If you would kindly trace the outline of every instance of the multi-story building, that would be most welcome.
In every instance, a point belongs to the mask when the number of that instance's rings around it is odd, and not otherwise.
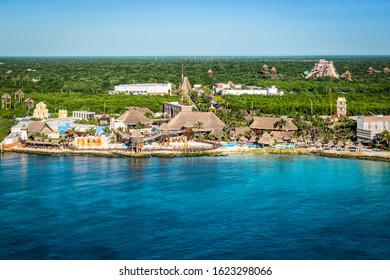
[[[110,91],[109,93],[114,94],[121,93],[139,95],[145,95],[149,94],[154,95],[158,95],[171,94],[172,90],[172,85],[171,83],[163,84],[157,83],[155,84],[124,84],[116,86],[115,87],[114,91]]]
[[[36,105],[36,109],[34,109],[33,116],[34,118],[39,119],[47,119],[49,116],[49,112],[47,108],[46,109],[46,104],[44,102],[40,102]]]
[[[343,118],[341,117],[347,116],[347,108],[346,99],[343,97],[339,97],[337,100],[337,114],[338,118]]]
[[[385,130],[390,130],[390,115],[378,115],[376,116],[366,116],[358,117],[357,120],[357,139],[358,141],[367,142],[372,142],[377,134],[381,133]]]

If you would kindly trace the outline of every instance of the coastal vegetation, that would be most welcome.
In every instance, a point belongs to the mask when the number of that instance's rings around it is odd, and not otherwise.
[[[326,115],[330,114],[329,103],[329,90],[332,90],[332,100],[334,105],[338,96],[347,97],[349,115],[390,114],[390,74],[383,73],[383,69],[390,66],[390,57],[325,57],[333,61],[340,75],[348,70],[352,73],[352,81],[325,78],[309,79],[302,78],[302,73],[312,68],[318,57],[286,57],[282,58],[258,57],[229,58],[225,57],[174,58],[151,57],[93,58],[15,58],[5,57],[0,59],[0,94],[7,93],[12,94],[19,89],[36,101],[45,101],[50,112],[54,113],[60,109],[67,109],[69,114],[75,110],[88,110],[100,113],[121,114],[127,106],[146,107],[156,112],[162,110],[162,104],[167,101],[179,101],[181,97],[179,91],[182,67],[191,84],[202,84],[206,93],[201,96],[192,91],[188,93],[201,111],[210,109],[212,86],[218,82],[232,81],[236,84],[256,86],[264,88],[273,85],[284,91],[285,96],[257,96],[253,95],[231,96],[217,96],[218,103],[234,111],[249,109],[259,109],[259,114],[291,116],[297,112],[302,115]],[[157,83],[172,82],[175,96],[108,95],[107,91],[113,89],[115,85],[126,83]],[[26,105],[13,102],[11,110],[0,110],[0,117],[9,118],[25,116],[29,111]],[[276,78],[264,77],[261,71],[264,64],[277,68]],[[382,72],[370,75],[366,73],[369,66]],[[212,75],[208,75],[208,69],[212,69]]]
[[[17,123],[15,120],[9,119],[4,119],[0,118],[0,142],[10,133],[11,127]]]

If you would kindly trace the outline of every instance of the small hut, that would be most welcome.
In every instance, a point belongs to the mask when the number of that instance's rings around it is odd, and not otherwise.
[[[139,153],[141,150],[141,144],[143,141],[144,136],[141,132],[137,130],[138,131],[133,132],[130,136],[131,146],[133,150],[137,153]]]
[[[24,102],[30,110],[32,108],[34,107],[34,100],[30,98],[27,98]]]
[[[258,144],[262,145],[264,147],[265,145],[270,146],[268,145],[273,145],[275,142],[272,138],[270,134],[268,132],[264,132],[260,139],[258,140]]]
[[[352,76],[351,72],[347,70],[342,76],[346,81],[352,81]]]
[[[390,70],[387,66],[383,71],[384,74],[390,74]]]
[[[3,94],[1,104],[2,104],[1,107],[3,109],[7,109],[11,108],[11,97],[8,93],[4,93],[6,94]]]
[[[24,98],[24,93],[23,91],[19,89],[19,90],[14,93],[14,97],[17,103],[22,103]]]

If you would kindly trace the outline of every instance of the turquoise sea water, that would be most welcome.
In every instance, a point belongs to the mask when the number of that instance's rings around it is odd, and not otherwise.
[[[41,156],[17,154],[0,155],[0,259],[390,259],[390,163],[326,158],[314,156],[268,155],[245,155],[221,157],[175,158],[150,158],[142,159],[77,156]]]

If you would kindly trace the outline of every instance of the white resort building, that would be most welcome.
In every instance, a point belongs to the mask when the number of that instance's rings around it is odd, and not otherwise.
[[[249,87],[238,89],[222,89],[221,91],[221,95],[241,95],[245,94],[254,95],[283,95],[284,93],[274,86],[270,87],[268,87],[264,89],[261,89],[257,87]]]
[[[390,131],[390,115],[378,115],[376,116],[366,116],[358,117],[357,120],[357,139],[358,141],[367,142],[372,142],[377,134],[381,133],[385,130]]]
[[[76,119],[94,119],[95,117],[95,112],[83,111],[73,111],[72,117]]]
[[[112,94],[125,93],[123,94],[145,95],[149,94],[154,95],[158,95],[171,94],[172,90],[172,84],[170,83],[165,84],[157,83],[155,84],[124,84],[116,86],[115,87],[114,91],[110,91],[109,93]]]

